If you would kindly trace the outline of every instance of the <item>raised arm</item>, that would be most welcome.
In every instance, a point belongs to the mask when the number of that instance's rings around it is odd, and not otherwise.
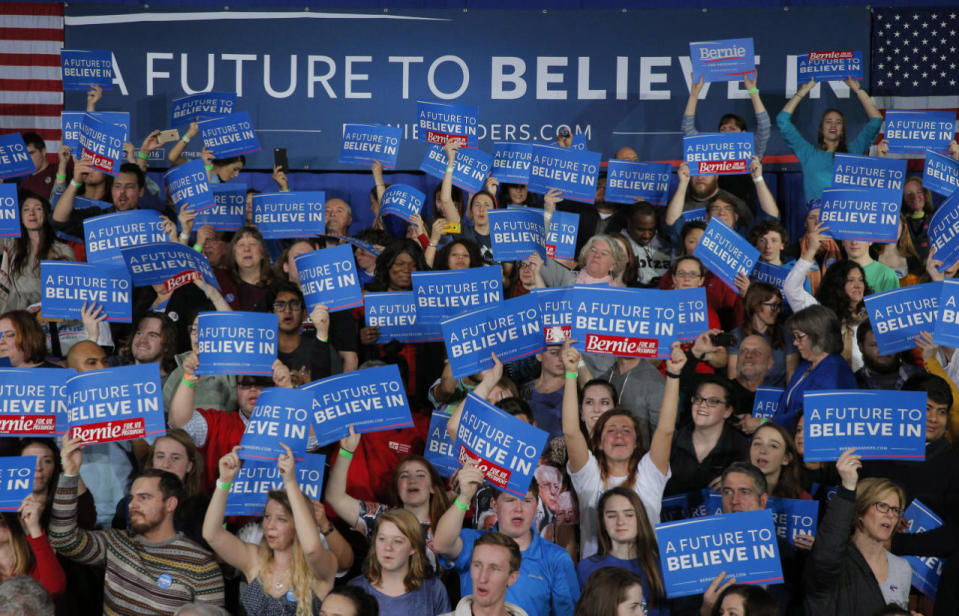
[[[160,147],[160,143],[158,137],[161,131],[158,128],[149,134],[143,141],[139,151],[134,162],[140,167],[142,171],[146,172],[148,167],[148,161],[150,153]]]
[[[67,185],[63,193],[58,200],[54,209],[52,216],[54,222],[63,224],[68,222],[74,207],[74,201],[78,191],[83,185],[82,180],[92,171],[87,160],[75,160],[73,177]]]
[[[775,199],[765,182],[763,175],[763,168],[759,157],[753,156],[750,166],[751,174],[753,180],[756,188],[757,197],[761,210],[771,217],[778,219],[780,215],[779,209]]]
[[[97,103],[101,100],[103,92],[102,87],[98,85],[94,85],[87,93],[86,104],[86,112],[95,112]]]
[[[699,96],[704,86],[704,77],[701,76],[698,81],[692,81],[692,74],[690,74],[690,93],[687,101],[682,120],[681,130],[685,136],[694,135],[698,133],[695,127],[695,116]]]
[[[286,452],[278,457],[277,467],[284,481],[284,487],[292,510],[296,532],[302,551],[313,573],[331,586],[335,580],[337,569],[337,560],[333,553],[325,547],[319,533],[311,504],[300,490],[296,476],[294,456],[290,448],[285,443],[279,443]]]
[[[456,560],[462,551],[463,545],[459,535],[462,530],[465,516],[469,508],[469,504],[478,489],[485,479],[485,475],[477,467],[474,463],[469,462],[457,472],[459,491],[459,495],[455,498],[453,503],[440,518],[435,527],[433,541],[433,548],[436,553],[450,560]]]
[[[324,495],[324,499],[333,509],[336,514],[351,526],[356,524],[360,514],[360,504],[359,500],[348,495],[346,491],[348,474],[353,456],[360,443],[360,435],[355,433],[352,425],[349,426],[350,434],[339,442],[340,448],[330,474]]]
[[[181,155],[190,141],[199,133],[198,123],[195,119],[189,126],[187,131],[175,145],[170,150],[168,154],[168,160],[175,165],[178,165],[187,162]]]
[[[503,365],[494,352],[491,355],[494,365],[481,373],[481,382],[473,388],[473,393],[483,399],[488,400],[490,394],[498,382],[502,379],[503,371]],[[457,436],[458,426],[466,401],[465,397],[457,406],[447,423],[447,432],[454,444]]]
[[[200,276],[192,281],[195,286],[199,288],[212,303],[217,311],[233,311],[232,307],[228,304],[220,292],[217,288],[209,284]]]
[[[678,185],[669,202],[667,208],[665,215],[665,222],[667,226],[673,226],[682,215],[685,203],[687,189],[690,181],[690,174],[688,164],[684,162],[679,165],[677,172]]]
[[[567,340],[563,345],[562,358],[566,375],[564,386],[562,405],[562,421],[563,433],[566,440],[567,451],[569,460],[569,469],[571,473],[577,473],[585,466],[589,458],[589,449],[587,441],[580,429],[580,419],[577,380],[577,368],[581,358],[580,352],[571,346],[571,341]]]
[[[844,81],[856,95],[865,112],[869,118],[882,118],[882,114],[875,105],[869,95],[861,86],[858,80],[848,78]]]
[[[197,378],[195,372],[198,366],[198,360],[195,352],[191,352],[184,359],[182,363],[183,371],[183,376],[175,391],[169,407],[168,422],[171,428],[182,428],[192,419],[195,409],[195,390]]]
[[[106,562],[107,542],[105,531],[87,531],[77,526],[77,502],[83,443],[72,439],[68,435],[63,438],[61,452],[62,472],[59,477],[53,504],[53,510],[49,528],[49,538],[51,546],[61,555],[84,564],[102,565]]]
[[[744,85],[748,92],[751,100],[756,118],[756,128],[754,134],[754,154],[762,161],[771,131],[771,123],[769,115],[761,99],[758,87],[758,72],[754,71],[750,80],[750,73],[743,76]]]
[[[228,494],[240,467],[240,461],[237,451],[243,447],[237,445],[219,460],[219,477],[203,521],[202,536],[220,559],[244,573],[248,582],[253,580],[258,572],[257,546],[245,543],[224,528],[223,522]]]
[[[657,427],[652,436],[649,451],[650,458],[663,475],[668,474],[672,441],[675,430],[679,401],[680,374],[687,361],[686,354],[682,351],[680,342],[674,341],[671,347],[671,355],[666,364],[666,382],[659,412],[659,419]]]
[[[858,482],[858,473],[861,468],[861,459],[853,453],[855,449],[849,449],[842,454],[835,465],[841,479],[841,487],[829,504],[818,526],[816,540],[812,548],[805,581],[807,591],[827,593],[839,583],[843,556],[848,548],[849,540],[852,533],[856,505],[855,500],[855,493]]]
[[[815,79],[811,77],[809,81],[802,84],[797,91],[787,102],[782,111],[789,114],[793,114],[799,103],[809,92],[816,84]]]
[[[443,215],[450,223],[460,222],[461,218],[452,197],[452,179],[455,162],[456,152],[461,146],[457,143],[447,143],[443,148],[448,160],[447,167],[442,181],[441,188],[440,203]]]

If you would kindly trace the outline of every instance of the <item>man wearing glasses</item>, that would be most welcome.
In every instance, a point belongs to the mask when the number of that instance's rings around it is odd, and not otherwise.
[[[329,338],[330,315],[326,307],[318,304],[309,316],[316,330],[315,336],[305,336],[300,332],[305,314],[305,304],[301,289],[295,284],[285,282],[277,285],[272,303],[272,311],[278,315],[278,359],[290,369],[294,386],[302,385],[342,371],[342,363]]]

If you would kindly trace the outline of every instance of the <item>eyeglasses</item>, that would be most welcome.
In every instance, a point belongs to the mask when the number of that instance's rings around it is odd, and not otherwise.
[[[704,404],[710,409],[714,409],[720,406],[724,406],[727,404],[725,400],[713,397],[707,398],[702,397],[695,393],[691,398],[691,402],[693,405]]]
[[[683,279],[698,279],[702,277],[701,273],[692,272],[684,271],[677,271],[674,278]]]
[[[891,513],[898,517],[901,513],[902,509],[898,507],[891,506],[884,502],[879,501],[873,504],[877,511],[882,514]]]
[[[797,330],[793,330],[792,334],[795,340],[801,340],[807,337],[808,336],[807,334]]]
[[[773,302],[763,302],[760,304],[774,311],[778,311],[782,309],[782,302],[771,301]]]
[[[288,308],[292,310],[300,310],[303,306],[303,302],[298,299],[294,299],[287,301],[280,301],[274,302],[273,306],[274,312],[283,312]]]

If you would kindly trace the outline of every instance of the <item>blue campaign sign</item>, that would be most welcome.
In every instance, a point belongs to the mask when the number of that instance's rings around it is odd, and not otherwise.
[[[750,173],[749,166],[754,149],[754,135],[750,132],[739,132],[737,133],[703,133],[683,137],[684,161],[688,164],[690,176],[705,175],[725,175]]]
[[[500,303],[503,299],[501,266],[486,266],[486,267],[457,270],[425,272],[412,272],[412,288],[416,298],[417,313],[421,325],[433,335],[440,335],[440,323],[445,319],[469,310]]]
[[[62,139],[61,144],[70,147],[74,153],[79,153],[79,135],[84,118],[87,113],[110,124],[124,127],[124,142],[129,141],[131,121],[129,112],[101,112],[63,111],[61,115]]]
[[[129,273],[123,264],[85,263],[58,261],[42,261],[40,274],[42,283],[41,312],[45,319],[82,319],[82,305],[95,303],[102,308],[107,321],[131,323],[132,319],[132,285]]]
[[[450,418],[449,414],[442,412],[433,412],[431,419],[426,447],[423,455],[443,477],[449,477],[461,467],[454,449],[454,443],[447,432],[447,426]]]
[[[494,146],[494,156],[492,172],[492,176],[505,183],[528,184],[532,159],[532,148],[530,144],[507,142],[496,142]]]
[[[574,345],[581,352],[623,357],[667,358],[673,341],[693,339],[708,328],[705,289],[665,290],[614,288],[598,285],[576,285],[571,292],[573,316],[571,336],[577,341]]]
[[[472,460],[494,487],[520,498],[525,498],[541,455],[549,437],[548,433],[525,422],[505,412],[472,393],[468,393],[458,426],[454,450],[460,466]]]
[[[384,192],[380,204],[380,216],[392,214],[409,223],[413,215],[420,215],[425,199],[425,194],[414,187],[404,184],[391,184]]]
[[[104,90],[113,90],[114,68],[111,50],[102,50],[61,49],[62,86],[65,91],[85,91],[96,85],[100,86]]]
[[[717,217],[713,217],[709,222],[706,229],[693,253],[702,262],[704,266],[714,274],[723,282],[732,289],[736,289],[735,278],[738,273],[748,277],[753,270],[759,256],[759,251],[743,237]]]
[[[20,133],[11,133],[4,135],[0,135],[0,180],[8,179],[31,174],[36,170],[35,166]]]
[[[696,208],[684,211],[682,215],[684,222],[701,221],[706,222],[706,217],[707,215],[705,206],[701,208]]]
[[[791,545],[795,546],[795,539],[797,535],[815,536],[817,527],[819,507],[819,502],[814,500],[794,499],[774,497],[768,497],[767,508],[773,512],[775,527],[779,537],[787,540]]]
[[[959,190],[955,190],[934,212],[930,219],[928,230],[930,251],[935,249],[935,259],[940,261],[944,264],[938,268],[941,272],[947,270],[959,260]]]
[[[146,363],[82,372],[67,379],[67,402],[68,434],[70,438],[87,443],[99,443],[144,438],[165,434],[166,424],[158,363]]]
[[[797,57],[797,78],[800,83],[807,82],[814,77],[817,82],[841,80],[848,78],[863,80],[863,68],[862,51],[830,51],[810,52]]]
[[[891,153],[905,153],[922,154],[926,151],[947,152],[949,142],[955,139],[956,127],[956,111],[886,110],[883,131]]]
[[[20,216],[20,209],[17,192],[17,185],[8,183],[0,183],[0,238],[5,238],[20,237],[21,233]]]
[[[863,156],[839,153],[834,155],[832,188],[863,189],[886,195],[891,199],[901,200],[903,187],[906,176],[907,160],[901,159]]]
[[[755,73],[755,65],[754,46],[752,38],[741,38],[710,41],[689,42],[689,51],[692,70],[692,81],[698,81],[702,76],[706,82],[740,81],[745,74]]]
[[[101,117],[86,113],[80,127],[78,138],[79,151],[74,154],[88,161],[93,168],[114,177],[118,174],[123,154],[122,151],[127,129],[121,125],[117,125]]]
[[[228,495],[225,516],[262,516],[268,499],[268,491],[285,491],[285,483],[275,463],[250,459],[244,462],[233,481]],[[304,454],[295,466],[298,486],[307,498],[313,500],[321,500],[326,460],[326,456],[319,454]]]
[[[576,259],[576,242],[578,231],[580,215],[576,213],[557,210],[553,213],[546,239],[546,255],[551,258],[559,260],[568,260],[572,261]]]
[[[286,192],[255,194],[252,199],[253,223],[261,232],[265,239],[281,239],[303,237],[311,237],[323,234],[325,230],[325,191],[299,191],[297,192]]]
[[[233,114],[237,96],[231,92],[204,92],[178,98],[172,101],[171,107],[170,126],[175,127],[187,126],[192,122],[219,118]]]
[[[749,276],[751,280],[771,284],[782,291],[785,278],[790,273],[791,267],[778,266],[758,259],[752,272]]]
[[[53,370],[38,370],[30,368],[0,368],[0,437],[23,437],[63,435],[67,428],[66,403],[66,383],[75,373],[73,369]]]
[[[360,370],[321,379],[300,388],[304,391],[310,393],[314,398],[311,420],[317,440],[321,446],[333,443],[347,436],[351,425],[358,434],[412,427],[413,423],[407,395],[398,367],[394,364]]]
[[[492,166],[493,156],[481,150],[461,150],[456,152],[452,181],[454,185],[470,193],[475,193],[483,190],[488,175]],[[419,168],[422,171],[441,180],[444,176],[448,163],[448,158],[441,146],[435,145],[429,148]]]
[[[83,229],[87,260],[91,262],[106,262],[122,264],[121,250],[129,247],[166,241],[168,238],[164,231],[163,222],[158,211],[149,209],[115,212],[83,220]]]
[[[546,259],[546,230],[543,210],[529,208],[511,208],[488,211],[491,245],[494,259],[498,262],[523,261],[535,252],[542,258]]]
[[[454,378],[461,378],[478,373],[493,366],[490,353],[495,353],[504,364],[539,352],[546,348],[541,320],[539,297],[528,294],[442,321],[442,332]]]
[[[583,133],[577,133],[579,134],[573,135],[570,146],[573,150],[574,149],[581,151],[585,151],[587,148],[587,136]]]
[[[655,530],[660,550],[661,565],[667,597],[673,598],[703,593],[720,572],[735,578],[737,583],[758,584],[775,584],[783,581],[776,533],[772,512],[768,510],[715,515],[658,525]]]
[[[911,566],[912,572],[912,585],[934,602],[944,563],[942,559],[935,557],[904,556]],[[918,499],[914,499],[901,515],[907,526],[905,532],[909,534],[920,533],[943,526],[943,520],[933,512]]]
[[[214,200],[214,205],[199,211],[194,222],[194,228],[198,229],[207,224],[217,231],[234,231],[239,229],[245,224],[246,208],[246,195],[247,185],[230,182],[229,183],[211,184],[211,188]]]
[[[196,374],[257,375],[273,375],[272,363],[277,359],[277,343],[278,317],[274,313],[232,312],[200,312],[197,323],[198,327],[197,354],[199,362]]]
[[[530,292],[540,300],[540,310],[546,345],[561,344],[571,337],[571,333],[573,317],[572,298],[572,287],[535,288]]]
[[[887,355],[916,348],[914,339],[922,331],[932,332],[937,325],[939,311],[938,304],[944,285],[940,282],[930,282],[923,284],[910,286],[870,295],[865,298],[865,306],[876,341],[880,355]]]
[[[310,313],[316,305],[326,305],[330,312],[345,310],[362,305],[363,298],[352,248],[348,243],[336,246],[312,251],[296,256],[295,261],[302,291]]]
[[[959,347],[959,280],[948,278],[941,282],[941,293],[937,303],[939,316],[933,331],[933,342],[940,345],[952,347]]]
[[[752,412],[752,416],[756,418],[761,418],[772,419],[778,411],[780,406],[780,402],[784,389],[772,387],[761,386],[756,389]]]
[[[259,151],[261,148],[247,111],[240,111],[221,117],[203,121],[199,123],[200,132],[203,143],[219,159],[237,156]]]
[[[310,424],[310,414],[315,403],[313,396],[302,389],[271,387],[262,391],[251,414],[240,443],[243,448],[237,453],[242,460],[275,460],[285,452],[281,444],[287,445],[292,451],[295,459],[300,460],[304,454],[307,446]]]
[[[24,499],[32,493],[37,463],[37,456],[5,456],[0,458],[0,511],[8,511],[12,512],[19,511]]]
[[[698,490],[663,498],[660,519],[663,523],[710,515],[711,503],[707,503],[712,492],[709,488]]]
[[[418,315],[416,298],[413,291],[401,292],[367,293],[363,296],[365,311],[365,324],[370,327],[378,327],[379,333],[378,344],[385,344],[393,340],[405,343],[417,343],[437,341],[443,339],[435,326],[421,327]]]
[[[130,247],[121,250],[121,254],[131,275],[134,286],[145,286],[155,284],[164,284],[169,291],[190,282],[196,278],[202,277],[206,283],[219,289],[219,284],[207,258],[201,253],[179,243],[164,242]]]
[[[544,194],[554,188],[560,191],[564,199],[590,203],[595,202],[596,183],[601,162],[600,152],[583,151],[552,145],[534,144],[530,169],[530,176],[528,187],[531,192]]]
[[[185,207],[199,211],[215,206],[216,204],[207,173],[204,167],[204,161],[198,158],[181,165],[172,168],[164,176],[165,184],[176,211],[180,211]]]
[[[654,205],[666,206],[668,199],[669,184],[672,172],[672,165],[668,163],[654,163],[617,160],[608,160],[607,172],[606,201],[615,203],[630,204],[639,199]]]
[[[807,391],[804,396],[804,461],[813,462],[836,461],[845,449],[856,448],[856,454],[864,459],[925,460],[925,436],[926,392],[863,390]]]
[[[417,113],[419,132],[419,140],[425,143],[443,145],[447,143],[457,143],[466,148],[476,148],[478,132],[478,113],[476,107],[468,105],[422,101],[417,101]]]
[[[345,164],[355,164],[368,166],[373,161],[380,161],[384,168],[391,169],[395,166],[402,137],[402,128],[376,124],[343,124],[343,141],[338,163]]]
[[[959,161],[935,152],[927,151],[926,156],[922,185],[937,193],[948,197],[959,190]]]

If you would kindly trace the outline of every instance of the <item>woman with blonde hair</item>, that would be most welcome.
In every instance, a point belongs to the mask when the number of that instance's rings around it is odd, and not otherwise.
[[[323,545],[311,504],[299,489],[292,450],[280,443],[286,452],[277,459],[277,467],[284,481],[284,491],[270,491],[262,522],[263,537],[257,546],[244,542],[222,527],[228,493],[240,466],[237,446],[219,460],[219,477],[203,525],[203,537],[220,559],[242,572],[248,584],[241,593],[240,601],[247,613],[262,616],[309,616],[318,612],[322,600],[332,589],[337,569],[337,558]]]

